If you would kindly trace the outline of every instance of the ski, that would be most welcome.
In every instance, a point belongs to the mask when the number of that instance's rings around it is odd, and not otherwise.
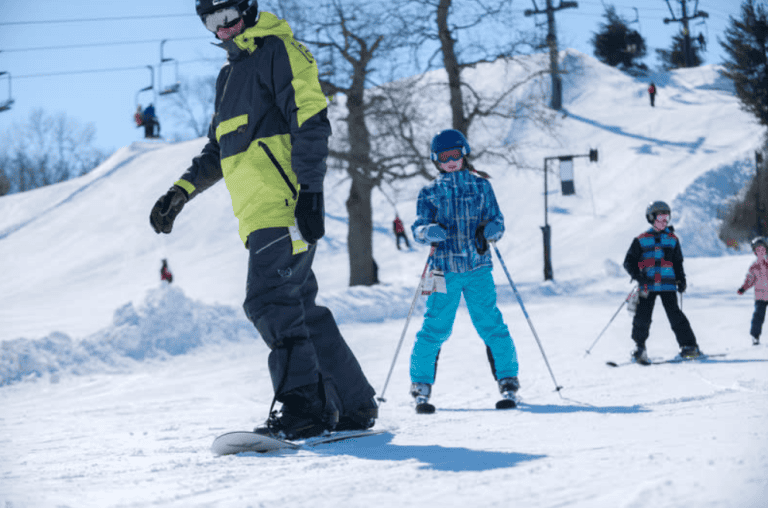
[[[495,407],[496,409],[501,410],[512,409],[517,407],[517,397],[516,393],[512,391],[502,392],[502,399],[496,402]]]
[[[606,364],[611,367],[618,367],[636,364],[645,366],[650,365],[654,365],[670,363],[681,363],[688,362],[705,361],[710,358],[723,357],[727,355],[726,353],[721,353],[719,354],[703,354],[699,356],[691,358],[683,358],[678,355],[672,358],[665,359],[657,358],[652,359],[647,363],[641,363],[634,360],[619,363],[612,361],[607,361]]]
[[[705,361],[711,358],[724,357],[728,354],[724,353],[718,354],[703,354],[699,356],[691,358],[683,358],[678,355],[673,358],[662,360],[657,361],[653,361],[652,364],[677,363]]]
[[[510,393],[509,397],[505,393],[504,397],[495,403],[495,408],[499,410],[513,409],[517,407],[517,399],[515,393]],[[433,414],[436,410],[435,406],[427,402],[416,404],[415,408],[417,414]]]
[[[433,414],[436,410],[435,406],[427,402],[423,402],[416,404],[416,414]]]

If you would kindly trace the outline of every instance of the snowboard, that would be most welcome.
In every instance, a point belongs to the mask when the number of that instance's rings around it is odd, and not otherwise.
[[[250,431],[236,431],[223,434],[216,438],[211,447],[212,454],[220,456],[249,452],[265,453],[282,450],[297,450],[340,441],[353,440],[369,436],[382,434],[388,431],[378,430],[341,431],[300,441],[290,441],[263,435]]]
[[[681,363],[690,362],[705,361],[710,358],[723,357],[727,355],[726,353],[722,353],[718,354],[704,354],[698,357],[690,358],[683,358],[678,355],[672,358],[665,359],[657,358],[651,359],[650,363],[642,364],[633,360],[625,362],[619,363],[611,361],[607,361],[606,364],[611,367],[617,367],[635,364],[642,365],[642,366],[663,364],[670,363]]]

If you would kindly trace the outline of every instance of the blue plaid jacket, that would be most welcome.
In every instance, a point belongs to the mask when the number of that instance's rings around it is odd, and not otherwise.
[[[438,243],[435,253],[430,262],[431,268],[437,268],[447,272],[467,272],[483,266],[492,266],[490,249],[484,255],[478,254],[475,244],[475,232],[482,221],[495,222],[501,228],[492,240],[500,239],[504,231],[504,220],[491,185],[489,181],[466,170],[443,174],[420,190],[417,205],[417,218],[411,228],[415,240],[423,244],[429,243],[423,236],[423,231],[427,225],[438,223],[447,230],[447,240]]]

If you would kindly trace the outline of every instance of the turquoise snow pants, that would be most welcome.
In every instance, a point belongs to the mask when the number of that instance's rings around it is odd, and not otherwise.
[[[456,313],[463,293],[473,325],[488,348],[492,356],[492,366],[497,380],[518,375],[518,364],[515,346],[499,309],[496,304],[496,293],[490,267],[483,267],[464,273],[445,273],[447,293],[434,293],[429,296],[426,305],[425,318],[421,329],[416,335],[416,340],[411,356],[410,374],[412,382],[433,384],[435,380],[437,357],[443,343],[450,337]]]

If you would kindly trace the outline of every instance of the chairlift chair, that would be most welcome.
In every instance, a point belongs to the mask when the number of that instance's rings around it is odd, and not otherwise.
[[[16,101],[12,98],[11,83],[11,77],[10,73],[6,71],[0,72],[0,76],[7,75],[8,81],[8,98],[0,104],[0,112],[2,112],[10,110],[12,105]]]
[[[139,99],[142,94],[149,91],[154,92],[154,68],[150,65],[145,66],[150,70],[151,76],[149,85],[137,91],[136,96],[136,104],[137,108],[140,104],[140,100]],[[150,102],[154,102],[154,93],[152,99]]]
[[[159,89],[159,96],[167,95],[179,92],[180,84],[178,74],[178,61],[174,58],[165,58],[163,52],[163,48],[167,40],[162,40],[160,46],[160,62],[158,67],[159,75],[158,79]],[[162,78],[162,73],[163,65],[173,63],[174,69],[174,82],[168,86],[164,86]]]

